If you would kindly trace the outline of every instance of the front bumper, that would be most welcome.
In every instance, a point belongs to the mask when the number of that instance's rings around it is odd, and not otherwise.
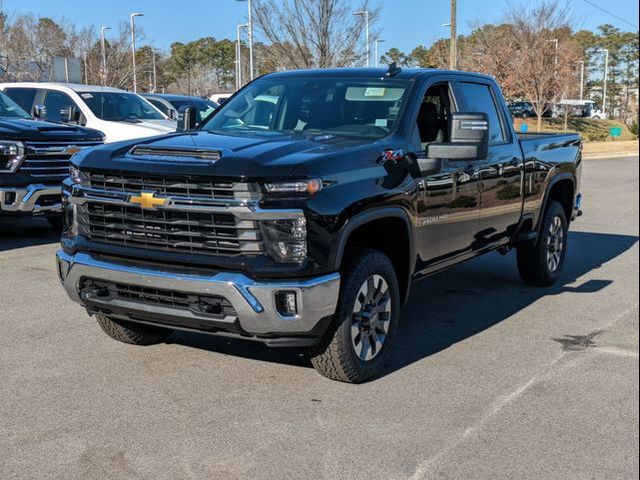
[[[61,198],[61,186],[56,186],[37,184],[17,188],[9,187],[0,188],[0,212],[41,214],[61,212],[62,207]]]
[[[307,280],[263,282],[254,280],[240,273],[220,272],[210,276],[185,270],[165,269],[139,265],[122,261],[107,260],[84,253],[68,254],[60,249],[57,254],[58,273],[61,281],[70,298],[94,312],[111,313],[117,318],[179,329],[207,331],[219,334],[232,334],[263,341],[271,346],[286,345],[306,345],[314,343],[323,332],[329,318],[335,313],[340,288],[340,275],[336,273]],[[211,324],[204,318],[199,318],[191,311],[119,298],[97,299],[88,297],[81,292],[82,279],[91,279],[185,294],[223,296],[232,306],[237,314],[218,319]],[[296,293],[297,303],[297,316],[285,316],[279,314],[276,305],[276,294],[280,291],[292,291]]]

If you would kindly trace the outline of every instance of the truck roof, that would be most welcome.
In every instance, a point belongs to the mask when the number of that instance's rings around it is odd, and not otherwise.
[[[40,88],[45,89],[47,88],[59,90],[72,90],[78,92],[100,92],[123,93],[133,93],[125,90],[113,87],[90,85],[70,83],[54,82],[14,82],[12,83],[0,83],[0,88]]]
[[[294,70],[270,73],[264,76],[271,78],[299,78],[312,77],[321,78],[342,77],[372,79],[376,79],[387,76],[388,68],[384,67],[378,67],[374,68],[342,68],[312,69]],[[441,69],[413,68],[401,68],[400,71],[391,77],[397,79],[413,79],[430,74],[434,75],[439,74],[451,74],[471,76],[494,80],[492,76],[479,73],[447,70]]]

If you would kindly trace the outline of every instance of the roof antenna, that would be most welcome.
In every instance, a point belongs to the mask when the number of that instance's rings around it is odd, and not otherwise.
[[[398,67],[396,62],[394,62],[389,65],[386,75],[388,77],[392,77],[396,75],[402,71],[403,70],[399,67]]]

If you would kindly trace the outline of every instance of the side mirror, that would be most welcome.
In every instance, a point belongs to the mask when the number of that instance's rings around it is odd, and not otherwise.
[[[195,129],[196,125],[196,108],[192,106],[184,106],[179,109],[177,131],[190,131]]]
[[[220,106],[227,102],[229,99],[228,97],[218,98],[217,102]]]
[[[34,118],[38,119],[39,120],[45,120],[46,118],[46,108],[43,104],[38,104],[34,106],[33,113]]]
[[[167,116],[172,120],[177,120],[178,116],[178,112],[177,111],[173,109],[169,109],[167,113]]]
[[[438,143],[430,144],[427,148],[427,158],[440,159],[467,160],[479,160],[488,157],[489,133],[489,122],[487,114],[483,113],[469,113],[457,112],[452,114],[449,123],[449,130],[451,134],[450,142],[446,143]]]
[[[60,110],[60,118],[62,123],[78,123],[79,117],[77,114],[75,106],[70,105],[70,106],[65,107]]]

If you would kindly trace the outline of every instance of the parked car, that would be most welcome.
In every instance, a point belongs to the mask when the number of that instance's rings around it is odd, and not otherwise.
[[[199,126],[185,111],[179,134],[100,148],[73,157],[72,177],[65,182],[65,226],[57,259],[61,280],[70,298],[84,306],[109,336],[126,343],[149,344],[163,341],[176,328],[263,342],[272,347],[306,346],[315,369],[329,378],[350,382],[362,382],[381,371],[397,338],[401,307],[408,297],[412,282],[487,252],[516,250],[520,275],[527,285],[551,286],[561,275],[566,254],[569,223],[580,213],[581,140],[578,134],[515,134],[500,89],[492,77],[469,73],[393,67],[386,69],[333,69],[281,72],[266,75],[249,84]],[[261,97],[276,102],[269,114],[259,114]]]
[[[85,126],[104,132],[107,143],[149,137],[174,132],[177,124],[137,94],[116,88],[75,84],[53,83],[19,82],[19,83],[0,83],[0,90],[7,94],[26,111],[35,113],[36,106],[43,105],[47,112],[47,121]]]
[[[509,113],[514,117],[527,118],[536,116],[535,109],[531,102],[517,101],[518,102],[513,102],[508,105]]]
[[[585,118],[600,119],[606,119],[606,115],[595,101],[591,100],[578,100],[566,99],[558,102],[558,116],[564,116],[567,111],[569,116]]]
[[[145,93],[140,95],[152,104],[168,117],[172,119],[177,119],[180,108],[187,106],[191,106],[195,107],[197,124],[203,120],[220,105],[206,98],[183,95],[165,94],[153,94]]]
[[[61,181],[69,175],[69,160],[72,155],[85,148],[103,144],[104,138],[102,133],[88,128],[69,126],[34,120],[31,116],[5,94],[0,91],[0,217],[11,215],[39,215],[46,216],[54,226],[61,227]]]

